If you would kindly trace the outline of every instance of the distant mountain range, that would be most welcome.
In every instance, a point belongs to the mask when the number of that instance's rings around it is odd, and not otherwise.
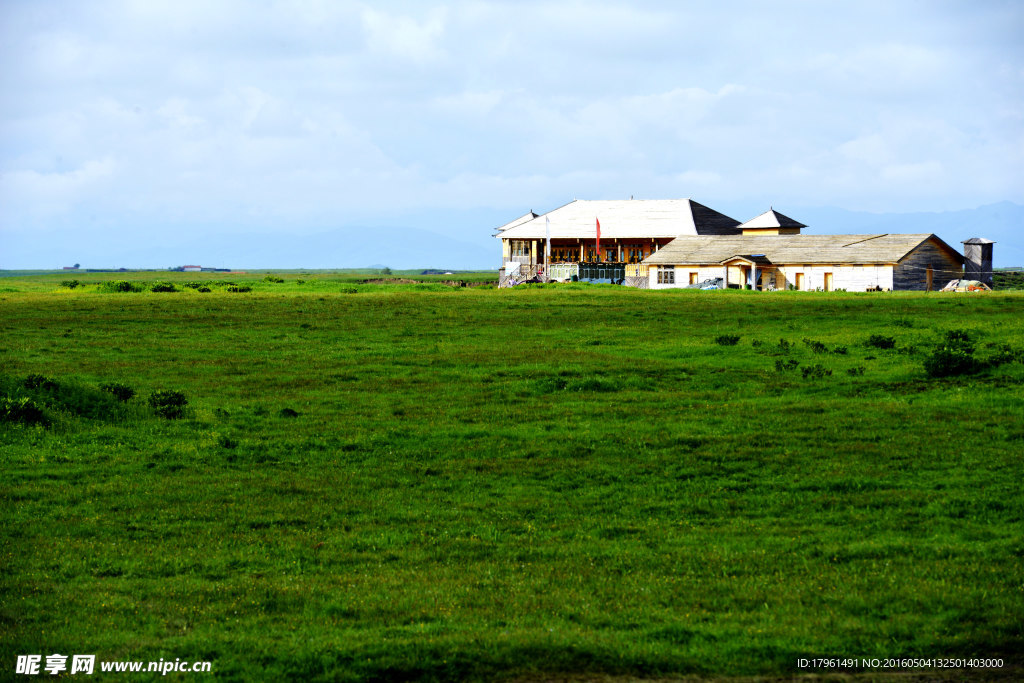
[[[402,223],[418,223],[417,227],[390,226],[344,227],[306,235],[259,232],[231,235],[209,231],[209,236],[172,237],[175,231],[165,230],[159,242],[146,243],[127,240],[98,240],[96,235],[62,239],[0,234],[0,269],[46,269],[81,263],[83,268],[163,268],[191,264],[239,269],[274,268],[346,268],[382,264],[392,268],[497,269],[501,259],[500,243],[493,236],[493,229],[520,214],[489,209],[480,211],[438,212],[419,218],[407,217]],[[1024,266],[1024,206],[1007,201],[967,210],[930,213],[866,213],[830,207],[783,207],[782,212],[808,225],[807,234],[934,233],[961,252],[961,241],[977,236],[995,241],[994,262],[995,267]],[[752,216],[732,216],[740,221]]]

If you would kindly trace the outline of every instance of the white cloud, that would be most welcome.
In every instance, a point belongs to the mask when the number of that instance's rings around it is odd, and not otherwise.
[[[395,15],[369,8],[364,8],[361,14],[362,22],[368,44],[371,50],[401,57],[415,62],[436,60],[444,54],[439,42],[444,32],[446,11],[442,8],[431,10],[426,19],[421,22],[412,17],[404,15]]]

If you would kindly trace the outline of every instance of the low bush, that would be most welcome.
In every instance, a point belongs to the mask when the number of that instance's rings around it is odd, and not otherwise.
[[[284,283],[284,279],[276,276],[271,275],[267,275],[263,280],[269,283],[273,283],[277,284]]]
[[[150,291],[159,293],[168,292],[177,292],[177,289],[173,283],[165,282],[156,282],[150,286]]]
[[[286,407],[280,410],[279,416],[283,418],[295,418],[299,416],[299,413],[293,409]]]
[[[975,346],[968,331],[955,329],[946,332],[941,343],[924,359],[923,366],[927,375],[934,378],[960,376],[975,373],[983,369],[984,364],[979,362],[974,356]]]
[[[99,389],[111,394],[121,402],[127,402],[135,395],[135,391],[129,386],[121,383],[113,382],[101,384]]]
[[[775,361],[775,370],[778,372],[784,372],[796,369],[800,363],[794,359],[779,359]]]
[[[986,344],[986,348],[993,350],[993,354],[986,360],[990,366],[995,367],[1008,363],[1017,362],[1024,362],[1024,350],[1016,349],[1005,343],[998,344],[994,343]]]
[[[25,424],[32,424],[49,425],[49,420],[43,407],[30,397],[23,397],[17,398],[5,397],[0,400],[0,422],[17,422]]]
[[[64,280],[60,282],[60,286],[65,288],[74,289],[78,287],[83,286],[81,282],[76,279],[71,280]]]
[[[720,335],[715,339],[715,343],[722,346],[735,346],[739,342],[740,338],[738,335]]]
[[[30,374],[23,380],[22,384],[24,388],[32,390],[39,389],[47,391],[54,391],[58,389],[60,385],[57,381],[38,374]]]
[[[818,379],[833,375],[832,374],[832,370],[824,367],[822,365],[816,364],[817,365],[808,366],[801,368],[801,372],[804,379]]]
[[[881,349],[893,349],[895,346],[895,338],[876,334],[872,334],[865,343],[869,347]]]
[[[171,390],[159,390],[152,393],[148,399],[148,403],[153,409],[158,416],[168,419],[176,419],[183,416],[185,407],[188,402],[184,394],[180,392]]]
[[[960,349],[953,349],[946,347],[940,347],[925,358],[923,365],[926,374],[934,378],[958,376],[975,373],[980,369],[980,365],[972,355]]]
[[[252,287],[247,285],[230,285],[226,288],[228,292],[243,293],[252,291]]]
[[[104,290],[114,292],[139,292],[143,290],[143,286],[140,284],[131,282],[124,280],[116,280],[103,283],[102,287]]]
[[[862,376],[866,370],[863,366],[858,366],[856,367],[848,368],[846,371],[848,375],[853,376]]]
[[[826,353],[828,349],[825,344],[819,341],[808,339],[803,339],[803,343],[808,346],[813,353]]]

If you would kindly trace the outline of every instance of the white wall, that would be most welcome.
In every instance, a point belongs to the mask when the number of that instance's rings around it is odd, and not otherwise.
[[[885,290],[891,290],[893,286],[893,270],[891,265],[846,266],[824,266],[820,265],[808,266],[791,265],[778,268],[785,276],[785,285],[780,284],[777,277],[776,287],[780,289],[788,288],[790,285],[795,286],[796,273],[804,273],[803,289],[809,291],[825,288],[825,273],[829,272],[833,273],[833,289],[844,289],[848,291],[865,291],[869,288],[877,286]]]

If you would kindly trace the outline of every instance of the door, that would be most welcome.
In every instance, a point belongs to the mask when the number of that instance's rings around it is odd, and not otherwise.
[[[698,273],[696,272],[690,272],[689,277],[689,284],[697,284]]]
[[[804,284],[804,273],[795,273],[795,288],[802,291]]]
[[[827,271],[824,275],[824,287],[825,291],[833,291],[833,273]]]

